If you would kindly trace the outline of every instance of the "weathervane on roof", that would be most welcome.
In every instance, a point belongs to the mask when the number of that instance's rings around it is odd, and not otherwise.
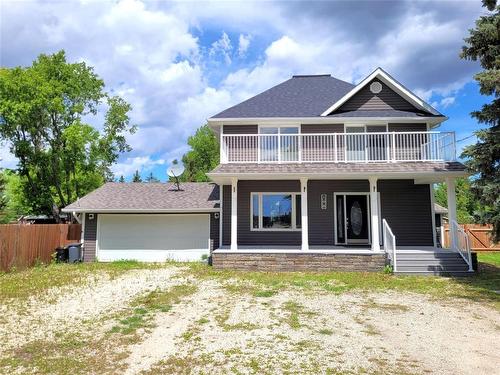
[[[179,191],[180,189],[179,177],[182,175],[185,169],[183,165],[179,164],[177,160],[174,160],[171,165],[167,168],[167,175],[171,178],[173,178],[175,182],[174,183],[176,187],[176,190]]]

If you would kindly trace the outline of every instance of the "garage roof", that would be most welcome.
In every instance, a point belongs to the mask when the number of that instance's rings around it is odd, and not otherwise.
[[[219,211],[219,189],[217,185],[210,183],[181,183],[178,191],[173,183],[123,183],[109,182],[63,209],[64,212],[157,212],[210,212]]]

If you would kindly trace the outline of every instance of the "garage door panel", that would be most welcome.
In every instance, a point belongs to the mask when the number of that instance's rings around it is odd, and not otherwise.
[[[199,260],[202,253],[208,253],[209,229],[209,215],[192,214],[194,215],[99,215],[98,255],[100,260],[133,259],[145,261],[160,261],[168,259],[189,260],[193,258]]]

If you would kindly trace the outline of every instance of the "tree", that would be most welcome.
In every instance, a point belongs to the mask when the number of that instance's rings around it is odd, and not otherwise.
[[[132,181],[133,182],[142,182],[142,179],[138,171],[139,170],[136,170],[133,176]]]
[[[5,182],[4,189],[4,195],[3,195],[5,204],[3,212],[0,216],[0,223],[6,223],[15,220],[24,215],[28,215],[33,213],[29,204],[24,194],[20,175],[14,171],[9,170],[5,170],[1,172],[0,171],[1,177]]]
[[[7,200],[6,191],[6,183],[7,183],[6,179],[2,170],[0,170],[0,222],[3,222],[4,218],[6,215]]]
[[[105,181],[112,180],[111,165],[117,161],[120,153],[130,151],[130,146],[126,143],[125,134],[135,131],[135,127],[130,125],[129,113],[132,107],[121,98],[108,95],[104,90],[104,82],[94,73],[93,68],[83,63],[67,63],[64,50],[52,55],[41,54],[30,67],[0,68],[0,140],[6,141],[10,146],[10,150],[18,159],[18,173],[21,180],[22,189],[32,211],[39,214],[54,214],[57,218],[59,209],[98,187]],[[97,114],[102,108],[106,108],[101,132],[83,121],[92,118],[98,121]]]
[[[151,171],[149,175],[146,179],[146,182],[151,183],[155,183],[160,182],[160,180],[154,176],[152,172]]]
[[[473,223],[477,220],[479,208],[478,204],[471,192],[471,184],[469,178],[460,178],[456,180],[457,201],[457,221],[461,224]],[[447,196],[447,187],[445,183],[438,183],[435,188],[435,202],[444,207],[448,207]]]
[[[118,181],[120,183],[125,183],[125,180],[123,175],[121,175]]]
[[[182,177],[182,181],[198,181],[200,182],[209,180],[206,174],[219,164],[219,143],[217,137],[207,124],[198,129],[194,135],[188,138],[188,144],[192,149],[182,156],[182,161],[185,167],[185,171]]]
[[[471,113],[480,123],[490,127],[475,132],[478,139],[477,143],[465,149],[463,156],[467,158],[466,164],[469,170],[475,174],[472,185],[472,192],[480,204],[481,209],[479,215],[481,222],[493,224],[493,241],[500,241],[500,96],[500,15],[496,0],[483,0],[483,5],[491,12],[481,17],[476,21],[476,27],[469,30],[469,37],[464,39],[466,44],[462,49],[461,58],[480,62],[481,67],[485,69],[474,76],[479,85],[481,94],[494,97],[491,102],[484,105],[481,109]]]

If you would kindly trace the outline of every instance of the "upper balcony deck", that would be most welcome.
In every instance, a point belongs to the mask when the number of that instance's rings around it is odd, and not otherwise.
[[[331,163],[354,162],[364,163],[377,162],[406,162],[429,161],[444,162],[456,160],[455,132],[420,131],[418,132],[393,132],[347,133],[297,134],[221,134],[221,163],[301,163],[324,162]]]

